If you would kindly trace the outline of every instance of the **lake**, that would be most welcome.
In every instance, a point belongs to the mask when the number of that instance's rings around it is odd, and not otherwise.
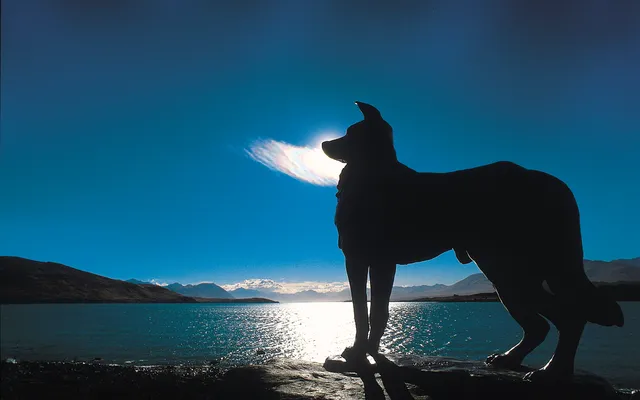
[[[290,357],[322,362],[329,355],[338,354],[353,340],[354,330],[351,303],[298,303],[290,304],[80,304],[1,305],[1,357],[22,360],[90,360],[98,356],[108,363],[145,365],[171,363],[186,363],[199,364],[214,360],[225,366],[263,362],[272,357]],[[490,353],[506,350],[520,339],[521,330],[499,303],[400,303],[391,303],[391,318],[381,346],[384,352],[447,356],[463,359],[483,360]],[[616,385],[640,388],[640,302],[621,302],[626,319],[624,328],[587,325],[576,358],[576,367],[604,376]],[[526,365],[542,366],[553,353],[558,334],[553,328],[546,341],[525,360]]]

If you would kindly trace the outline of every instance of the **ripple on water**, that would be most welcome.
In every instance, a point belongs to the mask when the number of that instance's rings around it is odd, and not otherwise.
[[[63,305],[1,305],[1,340],[2,358],[69,360],[75,358],[86,361],[100,356],[105,362],[142,364],[171,363],[202,363],[214,360],[229,365],[261,362],[274,357],[288,357],[319,361],[351,344],[355,332],[351,303],[304,303],[298,304],[230,305],[208,304],[125,304]],[[391,303],[388,328],[381,344],[382,352],[401,352],[413,354],[449,356],[465,359],[483,360],[488,354],[507,349],[520,339],[521,330],[499,303]],[[635,371],[639,370],[640,348],[634,339],[640,335],[640,303],[621,303],[627,320],[624,329],[587,325],[576,361],[579,367],[605,376],[616,382],[638,381]],[[552,331],[547,341],[526,360],[531,365],[541,365],[551,356],[557,339],[556,331]]]

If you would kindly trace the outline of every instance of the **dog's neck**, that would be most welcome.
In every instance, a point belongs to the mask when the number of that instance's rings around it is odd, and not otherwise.
[[[372,165],[346,164],[339,176],[339,180],[337,185],[338,195],[344,190],[346,186],[358,186],[367,184],[381,179],[399,165],[399,163],[396,159],[395,161],[388,163]]]

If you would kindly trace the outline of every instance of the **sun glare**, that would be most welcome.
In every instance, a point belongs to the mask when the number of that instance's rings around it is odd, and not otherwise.
[[[297,146],[269,139],[256,141],[246,151],[251,158],[273,170],[279,171],[297,179],[310,183],[323,186],[336,185],[344,164],[331,159],[325,155],[321,148],[321,143],[326,140],[330,140],[341,136],[337,134],[325,133],[315,138],[309,146]]]

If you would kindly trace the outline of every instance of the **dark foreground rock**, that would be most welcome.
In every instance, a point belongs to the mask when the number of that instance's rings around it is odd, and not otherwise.
[[[491,370],[480,363],[432,357],[388,356],[390,363],[357,368],[360,373],[355,373],[340,360],[333,358],[323,364],[287,359],[274,359],[265,364],[239,367],[225,371],[212,366],[161,366],[145,367],[100,365],[102,364],[36,362],[2,363],[0,399],[56,398],[75,399],[85,398],[98,399],[116,398],[125,399],[362,399],[539,399],[637,399],[630,391],[616,391],[601,378],[586,374],[579,374],[572,384],[564,385],[546,385],[523,382],[521,378],[525,370],[516,372]]]
[[[377,366],[370,358],[371,364],[357,367],[346,364],[341,357],[329,357],[323,365],[327,370],[338,372],[359,371],[360,376],[365,375],[367,370],[380,375],[386,389],[398,388],[399,393],[406,392],[403,388],[403,384],[411,384],[420,389],[420,393],[424,393],[433,399],[543,399],[547,400],[562,399],[632,399],[633,390],[620,390],[613,387],[603,378],[583,371],[577,371],[571,382],[557,383],[528,382],[523,379],[524,375],[533,369],[522,367],[515,371],[494,368],[477,361],[465,361],[443,357],[432,357],[392,354],[381,357]]]

